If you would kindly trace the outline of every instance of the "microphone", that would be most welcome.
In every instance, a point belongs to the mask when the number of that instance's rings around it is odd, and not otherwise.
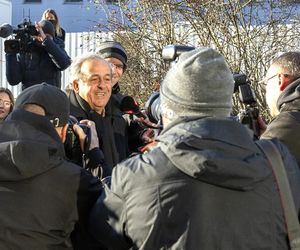
[[[10,25],[6,23],[5,23],[1,25],[0,28],[0,37],[5,38],[6,38],[12,34],[13,32],[13,27]]]
[[[146,118],[146,117],[140,110],[138,103],[130,96],[126,96],[122,98],[120,105],[120,110],[126,114],[132,114],[138,116],[136,117],[141,117]]]

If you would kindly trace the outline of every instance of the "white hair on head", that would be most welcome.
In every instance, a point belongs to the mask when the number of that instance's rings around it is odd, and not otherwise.
[[[72,82],[75,80],[79,80],[81,77],[81,68],[83,63],[87,61],[97,60],[103,62],[107,63],[99,54],[92,52],[90,52],[79,56],[74,59],[71,65],[69,70],[70,74],[70,81]],[[110,68],[112,67],[109,64]]]

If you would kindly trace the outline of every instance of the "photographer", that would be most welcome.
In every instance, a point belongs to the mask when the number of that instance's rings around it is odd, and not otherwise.
[[[0,187],[2,191],[0,213],[0,249],[72,249],[70,233],[75,247],[88,237],[85,230],[85,225],[91,207],[101,193],[102,188],[100,181],[84,169],[66,160],[63,146],[68,126],[69,108],[68,99],[65,93],[53,86],[44,83],[27,88],[19,95],[16,101],[13,112],[0,125],[0,159],[1,163],[0,176]],[[74,128],[83,140],[85,136],[77,124]],[[93,125],[86,121],[87,126]],[[87,240],[86,245],[91,241]]]
[[[64,42],[60,39],[55,38],[55,33],[54,28],[51,22],[44,20],[36,24],[37,35],[27,34],[33,32],[33,31],[26,30],[26,26],[21,30],[13,31],[19,35],[17,35],[18,39],[5,41],[6,63],[6,76],[10,85],[16,85],[22,82],[22,90],[30,86],[44,82],[46,82],[59,88],[61,87],[61,71],[65,70],[71,64],[71,60],[64,49]]]
[[[264,79],[260,83],[265,85],[266,91],[266,99],[271,115],[273,119],[267,127],[262,121],[260,124],[261,128],[266,131],[262,134],[262,138],[277,138],[281,141],[286,144],[290,151],[295,157],[300,167],[300,141],[298,136],[300,127],[300,51],[291,51],[282,54],[278,57],[274,58],[268,70]]]

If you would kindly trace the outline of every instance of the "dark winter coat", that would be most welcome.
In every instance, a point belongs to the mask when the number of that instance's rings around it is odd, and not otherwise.
[[[119,154],[120,154],[120,160],[126,159],[129,155],[137,153],[141,147],[145,145],[145,142],[142,137],[143,133],[147,130],[147,127],[139,122],[139,118],[133,114],[127,114],[122,111],[120,107],[123,99],[126,96],[121,93],[118,83],[113,87],[112,95],[109,102],[107,106],[110,111],[112,115],[112,122],[114,133],[115,138]]]
[[[61,87],[61,72],[70,66],[71,60],[64,49],[64,42],[60,39],[51,39],[47,37],[40,46],[36,41],[29,45],[28,49],[24,52],[18,53],[6,53],[6,76],[8,81],[10,85],[16,85],[22,82],[22,90],[30,86],[44,82],[54,86]]]
[[[92,205],[100,194],[101,190],[100,182],[84,169],[65,160],[63,145],[55,129],[46,117],[41,116],[21,110],[15,110],[8,117],[6,121],[0,124],[0,186],[1,192],[0,199],[1,203],[0,210],[0,249],[35,249],[44,250],[73,249],[71,244],[70,235],[76,225],[83,229],[90,209]]]
[[[277,138],[284,143],[288,147],[290,151],[295,157],[297,161],[299,166],[300,166],[300,111],[300,78],[289,85],[281,94],[278,99],[277,104],[278,109],[280,112],[271,122],[268,126],[266,132],[261,136],[264,138]]]
[[[124,114],[120,109],[120,104],[124,96],[120,91],[120,88],[118,84],[114,86],[110,100],[107,106],[107,109],[110,114],[112,118],[112,123],[117,149],[119,153],[120,161],[123,160],[129,156],[128,139],[128,125],[129,127],[128,121],[123,118]]]
[[[91,230],[98,239],[100,243],[112,249],[136,249],[151,250],[156,249],[217,250],[247,250],[251,249],[260,250],[283,250],[288,249],[287,237],[280,200],[275,181],[267,161],[252,139],[254,135],[242,125],[235,121],[205,118],[197,120],[188,120],[174,122],[167,127],[158,138],[159,142],[156,148],[148,153],[133,157],[115,167],[113,171],[111,182],[111,189],[107,188],[94,207],[91,218]],[[295,162],[283,145],[276,141],[286,166],[298,213],[300,208],[300,172]]]

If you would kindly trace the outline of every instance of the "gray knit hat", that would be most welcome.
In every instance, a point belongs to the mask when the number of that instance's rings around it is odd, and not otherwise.
[[[124,48],[120,43],[113,41],[105,41],[100,44],[98,50],[98,54],[104,58],[112,57],[115,58],[119,59],[124,65],[124,70],[125,70],[127,62],[127,54]]]
[[[179,57],[178,62],[171,67],[164,80],[161,87],[160,93],[162,112],[164,112],[164,106],[172,110],[178,116],[205,116],[226,117],[230,115],[232,104],[232,97],[234,85],[234,80],[230,70],[222,55],[212,48],[196,48],[198,49],[183,53]]]

